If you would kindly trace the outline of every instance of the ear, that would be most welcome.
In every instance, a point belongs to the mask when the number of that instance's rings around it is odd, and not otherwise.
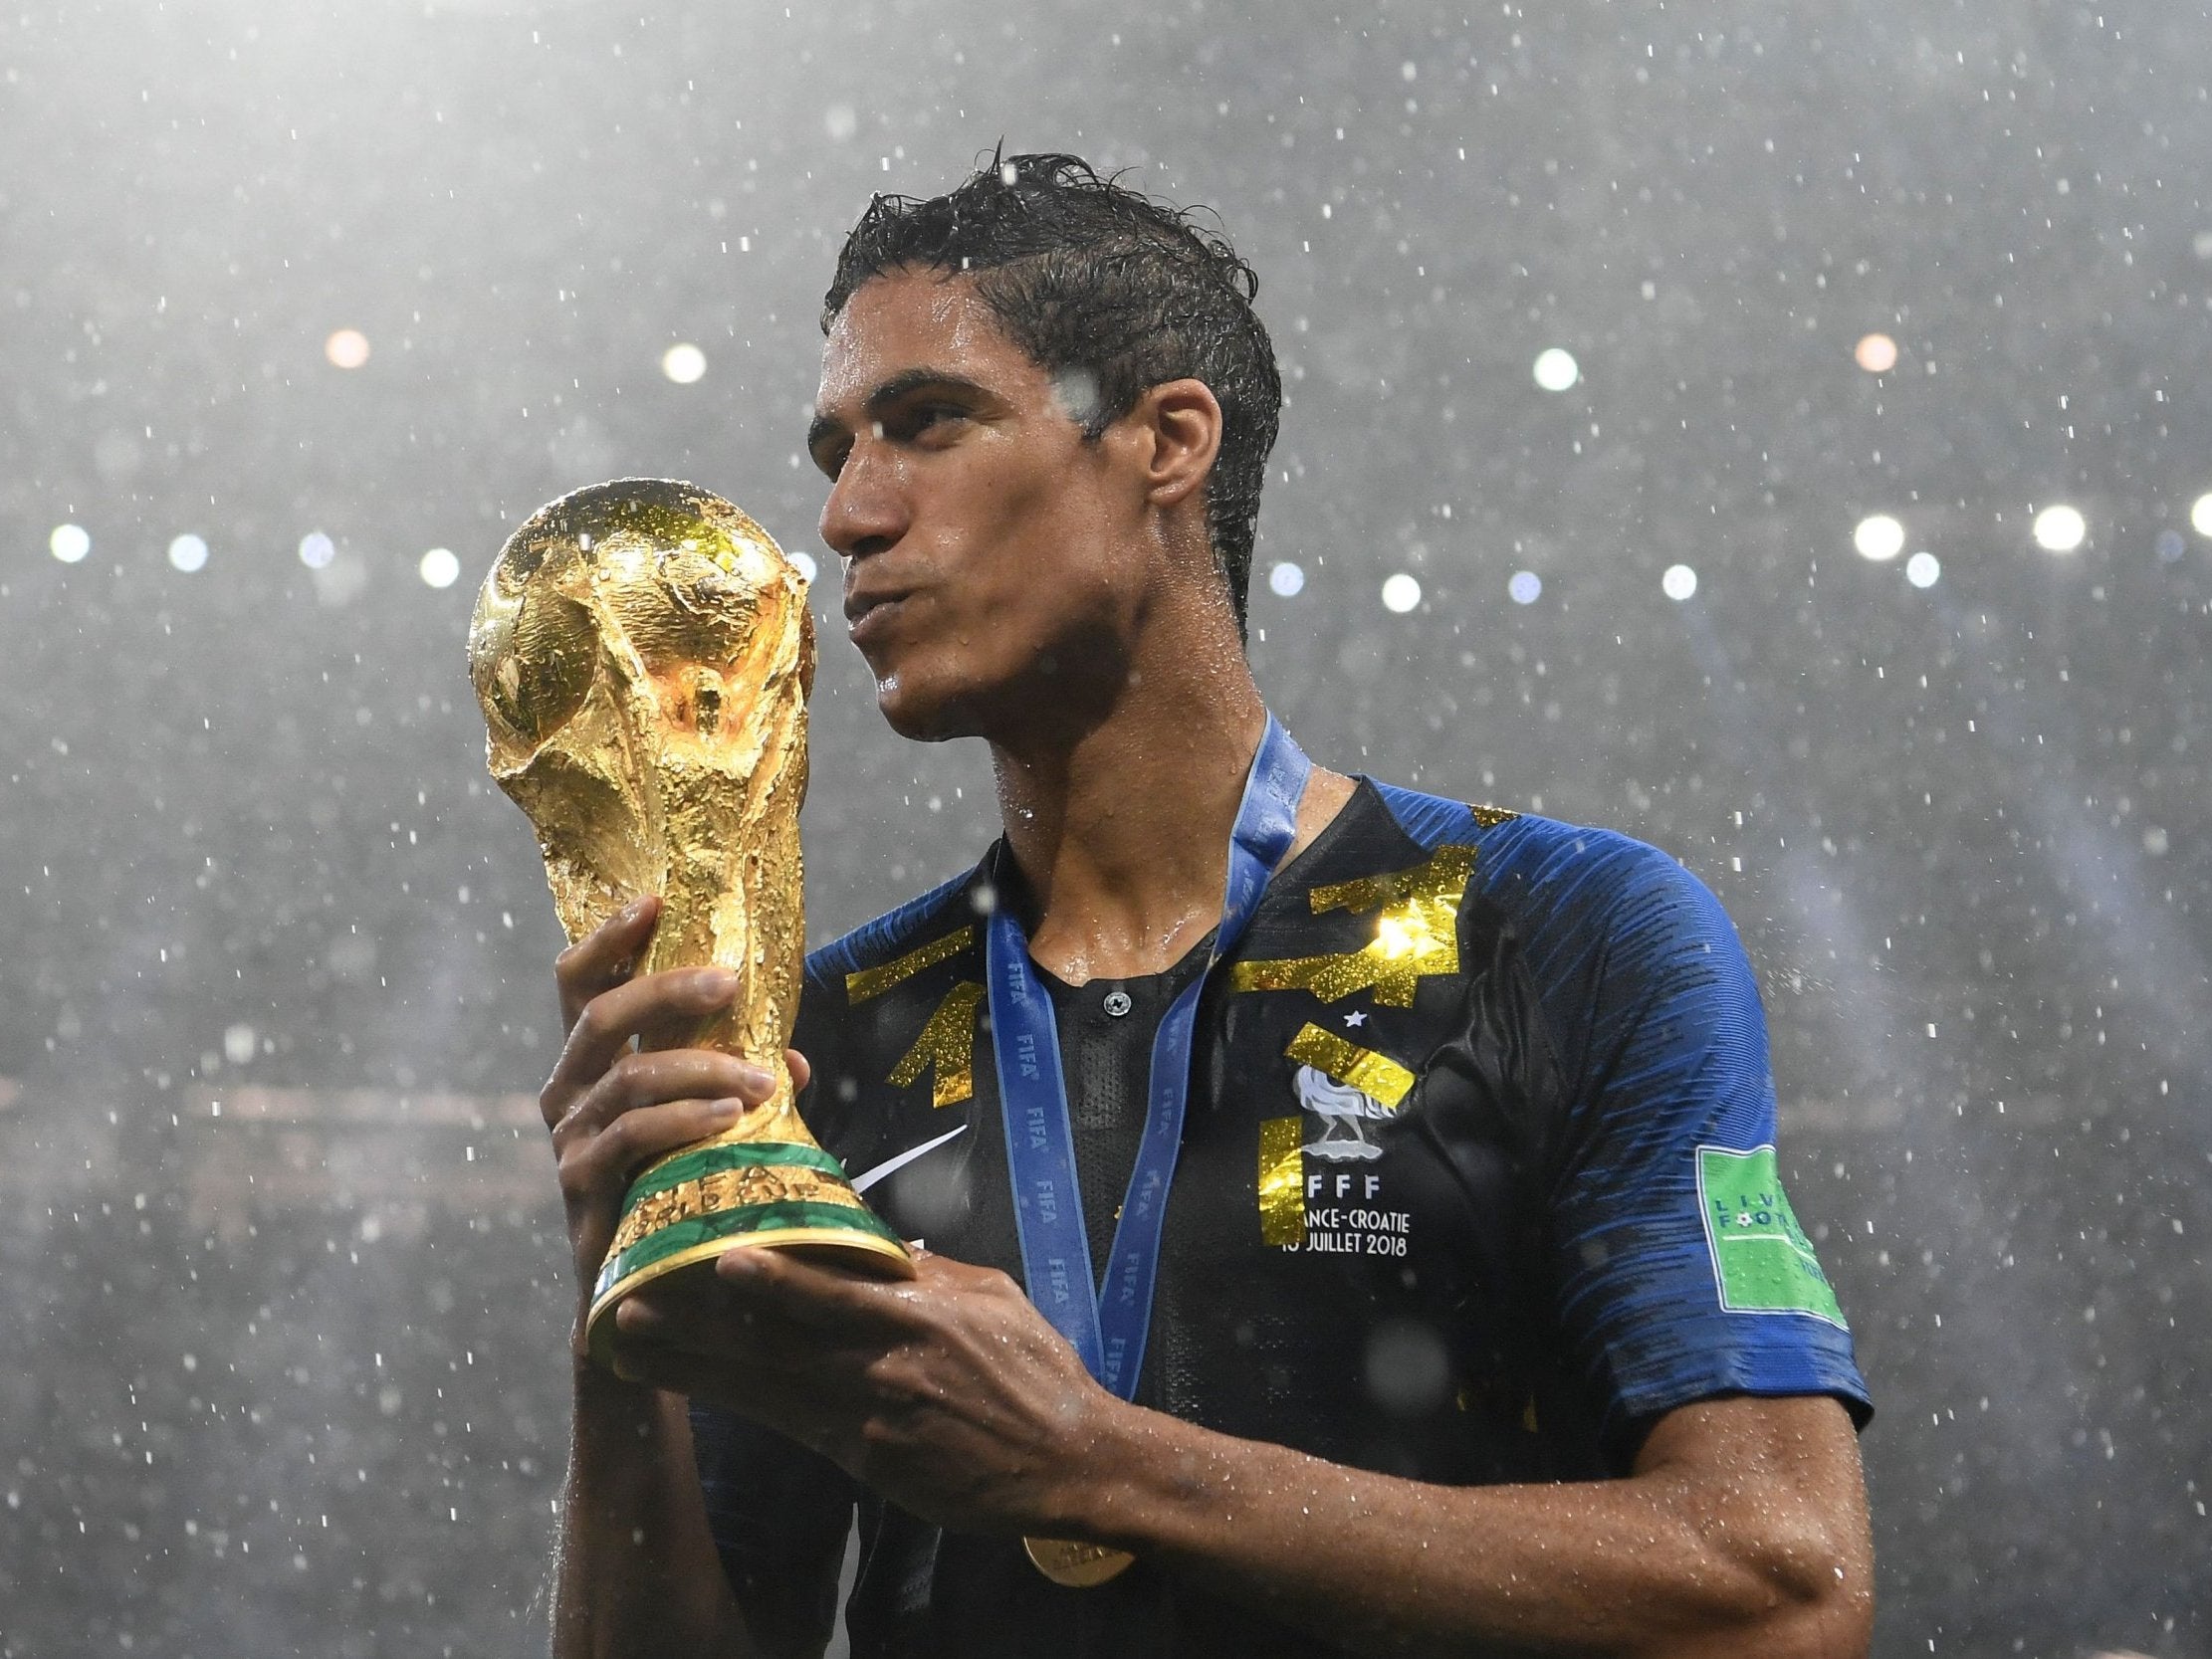
[[[1217,400],[1207,383],[1193,377],[1158,383],[1142,395],[1128,417],[1138,437],[1147,502],[1158,508],[1172,508],[1200,495],[1216,461],[1221,442],[1223,416]]]

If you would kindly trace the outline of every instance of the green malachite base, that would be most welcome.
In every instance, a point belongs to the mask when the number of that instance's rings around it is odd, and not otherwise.
[[[873,1277],[911,1278],[915,1272],[910,1252],[893,1230],[852,1192],[838,1160],[814,1144],[775,1142],[712,1142],[680,1151],[643,1171],[627,1192],[614,1244],[598,1275],[586,1325],[587,1347],[601,1364],[610,1362],[613,1309],[641,1286],[684,1268],[706,1265],[733,1248],[798,1249]]]

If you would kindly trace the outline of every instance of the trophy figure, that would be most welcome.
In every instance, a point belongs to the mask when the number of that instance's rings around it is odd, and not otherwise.
[[[556,911],[571,942],[584,937],[639,896],[658,893],[663,908],[641,971],[716,964],[739,975],[738,995],[687,1039],[767,1066],[777,1081],[772,1098],[723,1133],[661,1158],[634,1175],[586,1317],[587,1347],[606,1359],[615,1304],[640,1285],[740,1247],[798,1247],[879,1276],[913,1276],[908,1249],[851,1188],[838,1161],[816,1143],[796,1113],[785,1058],[803,972],[802,875],[796,818],[806,787],[805,703],[815,654],[803,579],[763,527],[730,504],[687,483],[626,479],[584,489],[545,506],[509,538],[479,595],[468,642],[470,674],[488,723],[490,772],[535,824]]]

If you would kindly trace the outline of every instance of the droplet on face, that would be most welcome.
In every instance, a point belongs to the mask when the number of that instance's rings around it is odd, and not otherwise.
[[[1079,366],[1069,366],[1056,371],[1052,376],[1053,395],[1057,404],[1068,419],[1087,430],[1091,429],[1099,413],[1100,387],[1097,375],[1090,369]]]

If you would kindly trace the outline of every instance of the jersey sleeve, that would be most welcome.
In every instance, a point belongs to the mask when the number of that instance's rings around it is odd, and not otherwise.
[[[1582,1376],[1602,1408],[1608,1454],[1626,1466],[1652,1421],[1670,1408],[1723,1393],[1836,1395],[1863,1426],[1872,1409],[1838,1301],[1776,1177],[1775,1102],[1764,1015],[1748,959],[1719,901],[1666,854],[1617,834],[1574,829],[1549,848],[1526,848],[1527,958],[1564,1075],[1564,1116],[1555,1142],[1550,1212],[1560,1319]]]
[[[857,1498],[856,1483],[835,1465],[778,1433],[726,1411],[695,1402],[690,1413],[695,1458],[711,1536],[749,1630],[768,1652],[819,1652],[834,1632],[839,1568]]]

